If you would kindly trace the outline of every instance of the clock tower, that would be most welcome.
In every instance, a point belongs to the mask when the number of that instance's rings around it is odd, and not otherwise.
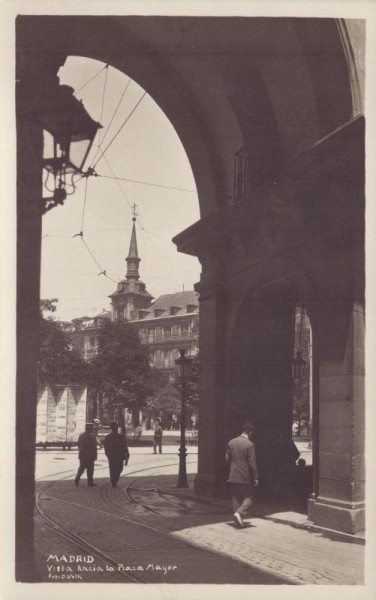
[[[127,267],[126,277],[118,283],[116,291],[110,295],[111,301],[112,313],[111,317],[113,321],[118,320],[123,320],[130,321],[139,317],[139,312],[150,307],[153,297],[146,289],[146,285],[140,280],[139,271],[139,264],[141,260],[138,255],[136,228],[136,213],[134,204],[133,209],[133,215],[132,219],[133,223],[129,251],[126,259]]]

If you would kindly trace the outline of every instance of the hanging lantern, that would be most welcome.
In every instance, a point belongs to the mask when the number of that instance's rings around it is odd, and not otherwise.
[[[185,356],[186,349],[180,349],[179,351],[180,355],[178,359],[175,360],[176,370],[179,377],[183,379],[187,377],[190,373],[192,366],[193,357],[189,356]]]
[[[78,174],[86,175],[83,170],[97,131],[102,126],[91,118],[80,101],[75,98],[73,88],[66,85],[57,85],[50,93],[43,98],[42,106],[35,117],[36,122],[43,128],[44,143],[42,165],[47,173],[45,184],[46,189],[54,194],[51,198],[44,198],[45,204],[44,211],[64,202],[67,195],[71,195],[75,190],[74,176]],[[53,179],[53,184],[51,184],[51,175]]]

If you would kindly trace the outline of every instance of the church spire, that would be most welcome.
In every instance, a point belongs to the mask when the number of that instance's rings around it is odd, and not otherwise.
[[[141,259],[138,257],[138,253],[136,231],[135,224],[137,215],[136,210],[136,204],[134,204],[132,213],[133,215],[132,219],[133,223],[132,232],[129,250],[128,257],[126,258],[127,266],[127,270],[126,279],[129,280],[133,279],[138,280],[139,278],[139,264]]]

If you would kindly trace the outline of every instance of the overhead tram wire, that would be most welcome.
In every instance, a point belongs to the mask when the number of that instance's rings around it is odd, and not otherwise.
[[[130,209],[132,210],[132,207],[130,202],[125,192],[120,183],[120,182],[119,178],[117,178],[106,156],[104,156],[104,158],[107,164],[113,175],[113,177],[116,181],[120,190]]]
[[[106,70],[105,76],[105,80],[103,88],[102,98],[101,113],[100,111],[99,123],[101,123],[103,119],[104,104],[106,91],[108,76],[108,67]],[[99,146],[100,144],[101,130],[99,130]]]
[[[101,149],[101,155],[98,160],[97,160],[93,166],[94,171],[98,163],[104,156],[104,155],[115,140],[120,133],[124,127],[128,122],[139,106],[146,95],[148,93],[145,91],[142,95],[125,120],[111,140],[107,145],[103,151]]]
[[[103,274],[106,278],[110,280],[114,283],[117,284],[115,280],[108,276],[106,270],[102,268],[102,267],[97,260],[95,256],[85,241],[83,237],[84,236],[80,236],[83,244],[99,269],[100,269],[100,273],[98,273],[98,276]]]
[[[84,239],[84,228],[85,212],[86,208],[87,198],[88,178],[86,178],[86,182],[84,196],[83,208],[81,222],[81,228],[80,232],[71,236],[73,238],[80,237],[81,240],[86,249],[94,261],[96,265],[100,270],[100,274],[99,272],[98,275],[103,275],[110,280],[116,284],[117,282],[107,275],[106,269],[103,269],[97,260],[95,256]]]
[[[121,177],[116,177],[118,176],[113,177],[101,174],[98,173],[97,176],[103,178],[107,178],[111,179],[114,178],[119,180],[137,184],[150,186],[179,191],[190,193],[197,193],[196,190],[189,189],[185,188],[181,188],[176,186],[172,186],[154,183],[137,180]]]
[[[87,177],[86,180],[84,196],[84,199],[82,216],[81,225],[81,231],[83,234],[84,221],[86,205],[87,197],[88,179]]]
[[[112,123],[115,117],[126,92],[131,81],[131,78],[129,78],[124,90],[116,107],[112,117],[109,123],[102,139],[100,143],[97,148],[96,152],[91,162],[92,167],[98,154],[101,150],[101,145],[103,144],[106,137],[108,133]]]
[[[107,64],[106,64],[92,77],[82,86],[77,90],[74,93],[75,97],[79,93],[101,73],[104,69],[108,69],[109,65]]]

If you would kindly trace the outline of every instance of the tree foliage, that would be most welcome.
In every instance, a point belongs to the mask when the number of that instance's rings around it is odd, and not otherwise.
[[[197,353],[193,359],[191,364],[191,368],[189,374],[185,376],[186,395],[186,399],[189,404],[191,410],[198,410],[199,394],[199,353]],[[181,382],[178,376],[176,374],[175,379],[175,385],[181,394]]]
[[[300,382],[294,382],[293,389],[293,418],[297,428],[296,435],[300,435],[302,429],[308,429],[310,422],[310,408],[309,385],[309,365],[307,365],[306,371]]]
[[[152,401],[151,406],[155,414],[158,415],[162,414],[166,416],[168,421],[170,421],[172,416],[180,413],[181,409],[181,396],[179,391],[173,382],[167,382],[165,385],[160,387]]]
[[[112,406],[123,406],[133,411],[139,410],[144,406],[147,396],[153,390],[153,382],[148,351],[141,345],[138,335],[124,322],[115,322],[105,321],[98,334],[98,352],[90,362],[90,384],[99,392],[104,393]]]
[[[47,318],[43,317],[45,312],[51,313],[56,311],[56,307],[57,299],[42,300],[40,308],[40,336],[38,370],[38,379],[40,384],[45,385],[64,384],[62,385],[77,384],[86,384],[87,374],[87,365],[78,352],[72,349],[70,337],[61,328],[58,323],[53,320],[51,315]]]

